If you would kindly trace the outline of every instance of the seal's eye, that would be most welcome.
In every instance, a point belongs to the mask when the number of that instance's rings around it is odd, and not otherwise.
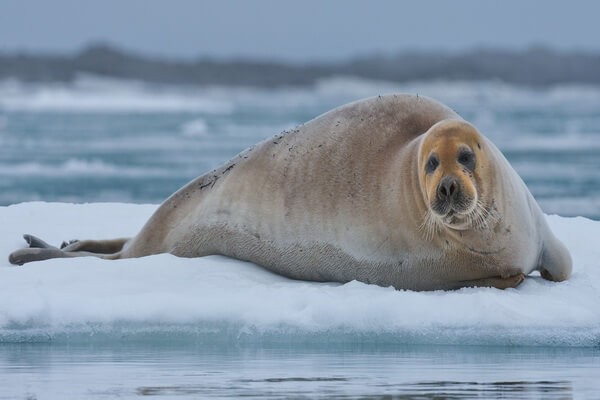
[[[433,172],[438,167],[439,163],[439,162],[436,156],[434,155],[432,155],[427,162],[425,168],[426,173],[429,174]]]
[[[458,162],[470,170],[474,170],[475,166],[475,156],[473,152],[466,150],[464,150],[459,153],[458,158]]]

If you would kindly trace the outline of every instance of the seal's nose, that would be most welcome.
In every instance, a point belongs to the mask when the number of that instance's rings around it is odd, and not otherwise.
[[[447,202],[453,200],[456,196],[459,190],[459,186],[458,182],[455,177],[449,176],[445,176],[440,182],[438,186],[437,193],[438,198],[443,201]]]

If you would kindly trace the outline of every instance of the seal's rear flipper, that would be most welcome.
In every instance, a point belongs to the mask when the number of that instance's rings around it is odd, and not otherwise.
[[[16,265],[22,265],[29,262],[46,260],[54,258],[64,258],[92,256],[107,259],[117,259],[121,257],[121,250],[128,239],[124,238],[108,240],[101,240],[97,241],[91,240],[87,240],[79,241],[75,240],[63,245],[60,249],[54,246],[50,245],[44,241],[30,234],[26,234],[23,236],[29,247],[17,250],[9,255],[9,263]]]
[[[9,263],[16,265],[22,265],[29,262],[38,261],[54,258],[61,258],[65,256],[61,250],[56,247],[49,244],[37,237],[30,234],[24,234],[23,237],[29,247],[12,252],[9,256]]]
[[[56,248],[41,248],[31,247],[18,250],[14,252],[9,255],[9,263],[16,265],[22,265],[29,262],[36,261],[40,261],[49,259],[54,258],[62,258],[67,257],[64,252]]]
[[[56,247],[49,244],[37,237],[29,234],[24,234],[23,236],[24,240],[28,243],[29,248],[45,248],[56,249]]]

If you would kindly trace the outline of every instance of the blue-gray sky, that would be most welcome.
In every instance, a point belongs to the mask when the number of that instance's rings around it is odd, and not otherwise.
[[[183,0],[162,1],[150,0],[99,0],[95,1],[73,0],[0,0],[0,51],[26,50],[31,51],[74,52],[93,41],[106,41],[140,53],[187,58],[203,56],[222,58],[246,57],[301,61],[336,60],[379,52],[391,53],[409,49],[457,51],[481,46],[510,48],[525,48],[533,44],[547,45],[559,49],[600,51],[600,1],[514,0],[495,1],[475,0],[366,1],[346,0],[305,0],[205,1]]]

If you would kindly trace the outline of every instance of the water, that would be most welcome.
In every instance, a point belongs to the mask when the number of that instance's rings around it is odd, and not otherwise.
[[[245,148],[284,129],[293,127],[339,105],[361,98],[391,92],[408,92],[431,96],[447,104],[476,125],[498,145],[524,179],[545,212],[569,216],[580,215],[600,220],[600,87],[570,86],[536,89],[521,88],[494,82],[459,83],[437,82],[400,85],[340,78],[326,80],[313,87],[272,89],[230,88],[197,88],[160,86],[83,76],[73,84],[27,85],[15,82],[0,83],[0,205],[35,200],[76,202],[105,201],[159,203],[188,181],[227,160]]]
[[[547,399],[598,398],[598,378],[600,374],[600,349],[567,349],[472,347],[367,346],[287,347],[217,347],[200,343],[184,345],[147,343],[119,344],[90,346],[14,345],[0,347],[0,399],[55,399],[78,398],[94,399],[169,398],[236,398],[243,397],[273,399],[285,398],[438,399],[508,398],[513,399]]]

